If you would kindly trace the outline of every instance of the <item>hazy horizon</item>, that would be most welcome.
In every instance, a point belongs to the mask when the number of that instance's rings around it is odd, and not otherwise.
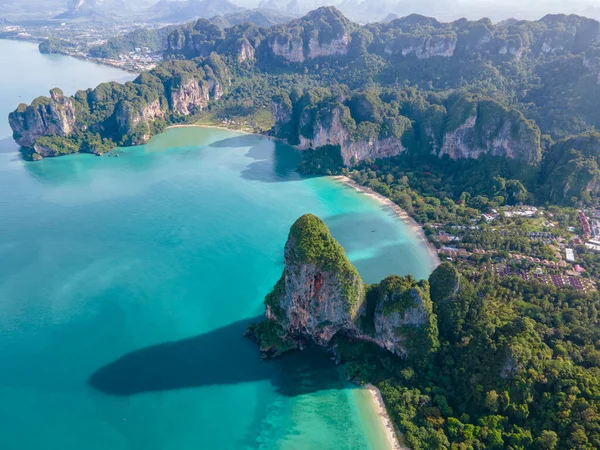
[[[575,0],[571,1],[559,0],[508,0],[501,3],[491,0],[380,0],[376,3],[381,6],[381,14],[370,7],[363,12],[384,17],[391,12],[403,16],[415,13],[436,17],[441,20],[453,20],[463,17],[470,19],[478,19],[486,16],[495,21],[503,20],[510,18],[537,20],[548,14],[577,14],[600,19],[600,0]],[[269,6],[271,4],[287,5],[294,1],[299,5],[299,9],[306,11],[320,6],[331,5],[338,7],[342,10],[360,9],[361,4],[367,3],[363,0],[231,0],[236,4],[247,7]]]
[[[301,15],[319,7],[330,5],[335,6],[351,19],[360,23],[381,20],[389,14],[404,16],[415,13],[434,17],[442,21],[449,21],[464,17],[472,20],[487,17],[496,22],[510,18],[536,20],[548,14],[578,14],[600,20],[600,0],[575,0],[571,1],[561,0],[508,0],[502,3],[491,0],[319,0],[229,0],[233,3],[246,8],[269,8]],[[20,13],[42,14],[62,9],[66,10],[69,4],[87,3],[95,3],[110,8],[120,9],[125,5],[127,9],[142,10],[150,5],[156,4],[160,0],[0,0],[0,14],[13,12]],[[191,0],[201,2],[206,0]],[[376,4],[377,8],[372,7]]]

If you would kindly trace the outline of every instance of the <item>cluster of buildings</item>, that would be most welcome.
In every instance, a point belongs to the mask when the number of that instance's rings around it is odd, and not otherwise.
[[[517,276],[526,281],[537,281],[546,285],[553,285],[558,288],[571,287],[584,292],[591,292],[596,291],[596,287],[592,281],[584,278],[562,274],[543,274],[540,270],[532,272],[518,270],[503,266],[496,266],[496,273],[501,277]]]
[[[539,240],[547,244],[551,244],[555,239],[556,241],[556,236],[551,233],[547,232],[528,232],[530,233],[526,233],[526,236],[533,240]]]
[[[147,48],[135,48],[135,50],[124,54],[120,54],[118,62],[114,61],[115,65],[119,64],[126,68],[133,68],[138,71],[142,70],[151,70],[163,60],[162,54],[158,53],[153,53]]]
[[[500,277],[517,276],[526,281],[535,281],[560,288],[569,287],[585,292],[597,291],[596,284],[592,280],[581,276],[587,270],[576,262],[576,254],[573,248],[569,248],[570,241],[577,245],[584,244],[591,248],[600,251],[600,210],[596,210],[592,216],[583,211],[579,211],[579,220],[584,232],[582,236],[574,236],[567,238],[545,231],[517,232],[518,235],[523,236],[532,241],[541,241],[554,251],[554,256],[553,260],[539,258],[523,254],[509,253],[506,260],[495,252],[486,252],[486,250],[461,248],[461,237],[463,232],[469,229],[479,229],[475,226],[452,226],[452,231],[448,232],[440,230],[436,232],[435,238],[442,246],[439,253],[449,260],[467,259],[474,254],[482,254],[491,253],[495,262],[494,270]],[[522,207],[506,208],[501,211],[493,210],[488,214],[482,216],[487,222],[491,222],[503,214],[507,217],[538,217],[542,214],[552,217],[551,213],[541,212],[537,207],[523,206]],[[490,230],[506,236],[516,233],[500,226],[498,230]],[[556,228],[556,225],[546,220],[542,224],[544,228]],[[440,228],[441,225],[434,224],[432,228]],[[576,232],[576,228],[569,228],[572,233]],[[514,267],[519,265],[521,269]]]
[[[522,207],[517,207],[505,210],[504,215],[509,218],[514,216],[527,217],[532,217],[536,215],[538,211],[538,208],[531,206],[520,206]]]
[[[581,224],[583,230],[583,234],[586,236],[590,236],[591,234],[591,226],[587,217],[583,211],[579,211],[578,213],[578,217]]]
[[[450,259],[450,260],[458,258],[462,258],[465,259],[469,257],[474,254],[486,254],[486,251],[481,249],[475,249],[471,252],[467,251],[465,248],[461,248],[444,246],[440,249],[440,253]]]
[[[507,218],[516,217],[533,217],[538,213],[538,208],[531,206],[522,206],[518,207],[508,207],[503,209],[503,213]],[[492,209],[490,212],[481,216],[486,222],[491,222],[497,218],[500,214],[496,209]]]
[[[437,232],[436,239],[437,241],[443,244],[447,244],[451,242],[457,242],[461,239],[457,236],[442,231],[438,233]]]
[[[517,261],[524,261],[528,262],[541,264],[548,267],[561,268],[567,268],[568,264],[562,260],[558,262],[548,260],[544,259],[536,258],[530,256],[526,256],[517,254],[509,254],[510,258]]]
[[[583,236],[585,241],[585,246],[590,249],[596,251],[600,251],[600,210],[594,210],[592,219],[588,218],[585,211],[579,211],[578,216],[583,232]]]

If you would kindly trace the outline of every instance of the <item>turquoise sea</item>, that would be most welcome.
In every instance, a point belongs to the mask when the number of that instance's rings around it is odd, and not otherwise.
[[[118,157],[75,155],[33,163],[22,162],[11,140],[0,141],[0,448],[4,450],[142,449],[147,450],[228,449],[384,449],[386,444],[377,415],[364,391],[344,382],[337,369],[321,351],[291,353],[275,361],[261,362],[256,346],[241,337],[246,325],[264,312],[262,301],[283,269],[283,248],[290,225],[302,214],[312,212],[323,218],[368,283],[395,273],[426,277],[433,267],[428,251],[392,213],[371,199],[326,178],[301,179],[294,170],[299,155],[291,147],[260,137],[220,129],[173,128],[142,147],[118,150]],[[127,74],[69,58],[47,57],[31,52],[20,64],[54,70],[27,87],[27,99],[17,99],[19,78],[0,72],[0,119],[18,104],[59,84],[67,93],[109,79],[123,79]],[[0,40],[0,59],[9,52],[21,53],[31,45]],[[76,63],[82,75],[75,79],[67,77],[65,67]],[[0,138],[10,135],[2,118]]]

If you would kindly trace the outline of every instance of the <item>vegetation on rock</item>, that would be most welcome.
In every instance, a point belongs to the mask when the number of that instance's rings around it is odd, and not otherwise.
[[[289,240],[293,253],[292,261],[296,264],[313,264],[320,270],[334,273],[340,282],[341,293],[346,303],[344,307],[355,315],[364,300],[362,290],[355,287],[357,283],[362,284],[362,281],[356,269],[346,257],[344,249],[331,234],[326,224],[319,218],[311,214],[306,214],[299,218],[290,229]]]
[[[494,25],[487,19],[446,23],[416,15],[362,27],[349,21],[335,8],[321,8],[300,19],[270,28],[236,23],[225,29],[205,19],[171,30],[137,32],[139,44],[152,49],[166,38],[168,58],[193,58],[191,65],[169,61],[145,75],[149,86],[111,87],[113,102],[77,105],[78,110],[93,112],[82,120],[82,126],[119,145],[139,143],[166,124],[193,120],[205,113],[220,121],[242,123],[249,128],[263,131],[272,126],[274,134],[307,149],[301,169],[304,173],[339,173],[342,169],[336,150],[339,145],[344,166],[353,166],[364,161],[410,153],[421,159],[432,154],[453,159],[474,158],[487,163],[490,157],[518,159],[528,164],[500,163],[503,179],[519,181],[541,203],[548,201],[572,204],[597,198],[599,191],[596,172],[598,143],[591,133],[600,126],[596,105],[600,94],[600,28],[596,21],[575,16],[549,15],[538,21],[507,21]],[[217,74],[224,92],[222,99],[183,117],[169,112],[169,76],[176,80],[180,74],[160,75],[160,83],[151,76],[172,71],[173,64],[181,64],[186,74],[211,83],[204,64],[194,58],[209,58],[217,52],[226,80]],[[165,114],[124,131],[108,118],[121,100],[132,103],[136,108],[157,97]],[[116,41],[97,51],[125,50]],[[273,121],[267,117],[273,101],[283,107],[274,108]],[[485,169],[474,163],[475,172],[484,173]],[[543,186],[539,189],[532,187],[534,181]],[[54,134],[50,126],[43,135]],[[74,141],[82,139],[72,132]],[[107,107],[107,115],[98,112]],[[16,138],[24,130],[16,129]]]

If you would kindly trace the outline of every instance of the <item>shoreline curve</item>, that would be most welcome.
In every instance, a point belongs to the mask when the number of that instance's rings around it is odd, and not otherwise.
[[[336,181],[374,199],[382,205],[391,209],[402,221],[406,223],[420,241],[426,246],[433,264],[434,269],[441,264],[438,254],[437,248],[429,241],[425,235],[421,226],[404,210],[390,199],[378,193],[367,187],[360,185],[348,177],[343,175],[333,176],[331,178]]]
[[[372,400],[383,426],[389,446],[389,450],[411,450],[402,444],[401,439],[401,433],[399,433],[390,417],[381,394],[378,388],[371,384],[368,384],[363,387],[370,392]]]

